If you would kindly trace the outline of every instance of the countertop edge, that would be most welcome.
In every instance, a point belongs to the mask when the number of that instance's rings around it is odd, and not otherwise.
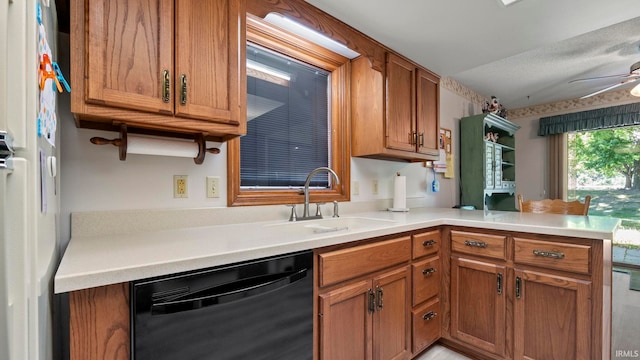
[[[188,271],[306,250],[427,228],[446,225],[569,237],[578,237],[594,239],[611,240],[620,222],[608,221],[606,229],[586,229],[575,227],[545,225],[544,219],[518,213],[499,214],[488,220],[480,211],[457,211],[453,212],[449,209],[432,209],[421,213],[406,215],[392,215],[404,220],[372,229],[362,229],[339,234],[334,233],[306,236],[301,236],[293,241],[259,244],[227,251],[218,251],[190,256],[177,257],[169,260],[132,263],[128,266],[107,268],[101,270],[89,271],[79,270],[80,266],[73,262],[80,259],[68,259],[82,253],[83,249],[77,249],[75,245],[86,245],[92,241],[105,247],[100,241],[109,241],[118,237],[83,237],[73,238],[67,251],[54,278],[54,290],[56,294]],[[390,217],[389,213],[379,212],[352,214],[350,216],[380,217],[380,221]],[[193,231],[193,228],[169,230],[168,236],[179,231]],[[210,230],[210,228],[223,229],[222,226],[205,226],[200,231]],[[253,230],[260,232],[263,228],[259,227],[258,222]],[[233,224],[230,228],[246,226],[246,224]],[[562,216],[579,222],[581,218]],[[146,233],[130,235],[132,237],[150,235]],[[448,210],[449,214],[437,214]],[[163,234],[163,230],[151,235]],[[97,258],[99,255],[91,254]]]

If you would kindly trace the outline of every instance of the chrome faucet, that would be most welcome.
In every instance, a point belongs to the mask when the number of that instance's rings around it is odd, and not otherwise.
[[[310,172],[306,179],[303,191],[304,195],[304,203],[303,216],[297,219],[302,220],[322,218],[322,216],[309,216],[309,185],[312,178],[317,174],[321,172],[326,172],[332,175],[334,180],[336,184],[340,184],[339,178],[335,171],[328,167],[318,167]]]

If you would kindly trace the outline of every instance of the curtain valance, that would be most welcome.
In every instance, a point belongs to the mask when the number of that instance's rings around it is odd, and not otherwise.
[[[577,131],[594,130],[599,129],[619,127],[633,125],[640,125],[640,103],[629,104],[573,113],[555,116],[540,118],[538,135],[541,136]]]

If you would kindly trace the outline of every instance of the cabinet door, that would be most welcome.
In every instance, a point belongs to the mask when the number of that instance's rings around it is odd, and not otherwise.
[[[173,0],[139,0],[113,1],[100,0],[88,2],[87,21],[87,48],[85,72],[86,102],[132,109],[163,113],[173,113],[172,99],[164,98],[164,77],[172,77],[173,65]]]
[[[514,329],[514,359],[591,359],[591,302],[590,298],[591,288],[591,282],[566,277],[529,271],[523,271],[515,269]]]
[[[319,305],[321,313],[319,318],[320,344],[320,359],[329,360],[344,360],[363,359],[368,360],[372,359],[371,347],[372,329],[371,314],[373,294],[370,281],[359,281],[319,295],[320,300]]]
[[[485,143],[485,189],[492,189],[495,187],[494,168],[494,148],[493,144],[489,143]]]
[[[410,339],[409,334],[410,330],[409,307],[409,267],[405,266],[399,269],[388,272],[373,279],[374,289],[376,293],[376,308],[373,318],[373,360],[391,360],[408,359],[410,355]]]
[[[176,1],[176,15],[175,94],[175,115],[205,119],[213,119],[217,122],[237,122],[240,74],[239,61],[239,51],[245,47],[243,36],[239,30],[244,20],[242,1],[219,0],[200,1],[196,0]]]
[[[505,354],[505,297],[503,289],[504,285],[505,270],[504,266],[462,258],[452,257],[451,268],[451,335],[456,338],[478,348],[486,350],[501,356]]]
[[[416,121],[418,137],[418,144],[417,151],[426,154],[437,155],[439,147],[439,81],[438,77],[422,69],[418,68],[416,74],[416,102],[417,108],[416,117]]]
[[[386,148],[415,152],[416,148],[415,105],[415,66],[411,63],[391,53],[388,53],[386,67],[386,109],[385,132]]]
[[[497,190],[502,188],[502,147],[498,145],[494,145],[494,186]]]

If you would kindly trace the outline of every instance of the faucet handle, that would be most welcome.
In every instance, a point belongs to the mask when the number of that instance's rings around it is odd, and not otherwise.
[[[316,203],[316,216],[322,217],[321,210],[321,205],[327,204],[325,203]]]
[[[331,217],[339,217],[339,212],[338,201],[333,201],[333,206],[334,204],[333,211],[333,216]]]
[[[297,221],[296,204],[288,204],[285,206],[290,207],[291,207],[291,211],[289,220],[287,221]]]

